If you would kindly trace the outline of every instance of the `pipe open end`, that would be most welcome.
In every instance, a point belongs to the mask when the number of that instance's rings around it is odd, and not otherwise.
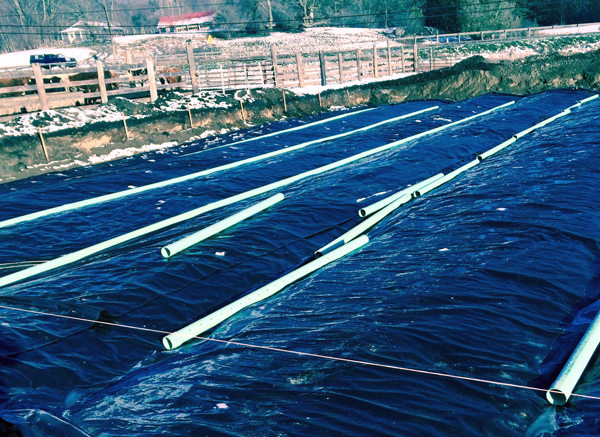
[[[360,209],[358,213],[360,217],[366,217],[367,213],[366,213],[365,209]]]
[[[480,155],[477,155],[477,160],[480,162],[484,160],[484,157]]]
[[[559,390],[555,389],[551,389],[546,393],[546,397],[549,402],[554,405],[565,405],[569,397],[566,394]]]
[[[314,253],[314,257],[315,259],[319,258],[323,256],[323,253],[319,250],[315,252]]]
[[[422,195],[421,194],[419,191],[416,191],[413,193],[413,197],[416,198]]]
[[[172,350],[173,348],[173,346],[169,338],[168,337],[164,337],[162,341],[163,344],[166,350]]]
[[[163,247],[162,249],[161,247],[161,253],[164,258],[169,258],[171,256],[171,252],[170,251],[167,247]]]

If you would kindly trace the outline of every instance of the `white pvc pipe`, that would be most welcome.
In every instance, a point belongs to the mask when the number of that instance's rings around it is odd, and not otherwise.
[[[533,131],[571,113],[571,110],[600,97],[598,94],[597,94],[580,101],[557,114],[535,125],[516,134],[510,139],[485,152],[478,155],[477,160],[481,161],[499,152]]]
[[[359,235],[374,226],[399,207],[412,199],[411,194],[405,194],[377,212],[370,217],[331,242],[314,253],[315,258],[319,258],[350,242]]]
[[[389,123],[430,111],[439,108],[435,106],[387,120],[362,128],[348,132],[310,141],[253,157],[183,176],[135,188],[63,205],[5,220],[0,222],[0,228],[62,212],[68,211],[128,196],[194,179],[217,172],[264,160],[272,157],[284,154],[316,144],[325,142],[362,132],[379,126],[383,124]]]
[[[458,176],[458,175],[479,164],[481,162],[476,159],[466,164],[431,183],[414,192],[413,195],[414,197],[418,197],[427,193],[453,179]]]
[[[588,328],[585,334],[575,349],[559,375],[546,394],[546,398],[551,404],[558,405],[564,405],[568,400],[581,376],[585,370],[589,362],[600,342],[600,313],[598,313]]]
[[[318,125],[341,119],[369,111],[371,111],[378,108],[370,108],[350,113],[343,114],[322,120],[275,132],[270,133],[247,139],[230,143],[220,146],[183,155],[186,156],[190,156],[195,154],[202,153],[214,150],[225,147],[233,146],[248,142],[259,140],[287,133],[304,129]]]
[[[504,104],[480,114],[455,122],[391,143],[369,150],[312,170],[223,199],[174,217],[106,241],[30,268],[0,278],[0,287],[68,264],[107,249],[163,228],[197,216],[203,213],[247,199],[290,184],[308,177],[323,173],[397,146],[432,133],[438,132],[453,125],[471,120],[508,105]]]
[[[402,190],[377,202],[359,210],[358,213],[360,217],[365,217],[381,209],[397,199],[407,194],[411,194],[415,191],[426,185],[427,185],[444,176],[442,172],[427,179],[417,183]]]
[[[164,346],[168,350],[173,349],[201,334],[211,328],[226,320],[238,312],[247,307],[273,295],[292,283],[304,277],[327,264],[346,255],[367,243],[369,240],[367,236],[363,235],[350,243],[341,247],[322,257],[309,263],[241,298],[222,308],[175,332],[164,337],[162,341]]]
[[[229,217],[203,229],[182,239],[161,248],[161,253],[164,258],[168,258],[232,226],[258,213],[283,200],[284,196],[281,192],[271,197],[239,212]]]

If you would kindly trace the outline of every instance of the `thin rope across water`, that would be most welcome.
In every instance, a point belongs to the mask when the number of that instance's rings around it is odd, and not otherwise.
[[[513,388],[542,392],[547,393],[548,389],[541,388],[470,377],[449,374],[405,367],[351,359],[298,351],[267,346],[256,345],[228,340],[224,340],[200,336],[196,336],[192,338],[223,344],[258,349],[307,357],[323,359],[361,365],[395,370],[420,374],[447,378]],[[46,316],[72,320],[95,324],[99,324],[106,325],[128,329],[163,334],[173,334],[172,332],[129,325],[125,325],[95,320],[31,310],[0,305],[0,309],[4,309]],[[600,397],[571,393],[570,396],[596,400],[600,400]]]

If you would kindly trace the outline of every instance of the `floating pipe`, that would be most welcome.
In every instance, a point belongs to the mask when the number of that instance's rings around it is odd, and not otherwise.
[[[183,176],[131,189],[113,193],[44,210],[32,213],[6,220],[0,222],[0,228],[58,213],[72,210],[140,193],[154,189],[164,187],[211,174],[220,171],[226,170],[291,152],[315,144],[325,142],[377,127],[383,124],[414,116],[439,107],[436,106],[417,111],[387,120],[362,128],[352,131],[303,143],[253,157]]]
[[[484,115],[513,103],[509,102],[480,114],[427,131],[372,149],[291,177],[244,192],[203,206],[188,212],[111,239],[47,262],[0,278],[0,287],[71,263],[91,255],[163,228],[197,216],[206,212],[244,200],[290,184],[308,177],[317,175],[400,145],[412,140],[422,137],[430,133],[439,131],[452,126]]]
[[[364,208],[360,209],[358,213],[360,217],[365,217],[381,209],[397,199],[407,194],[411,194],[415,191],[426,185],[427,185],[444,176],[442,172],[427,179],[417,183],[398,192],[379,201]]]
[[[600,95],[596,94],[594,94],[594,95],[587,98],[579,101],[574,105],[573,105],[569,108],[574,108],[582,105],[583,104],[600,97]]]
[[[188,156],[209,151],[215,150],[223,147],[227,147],[253,141],[258,140],[282,134],[300,130],[337,120],[369,111],[371,111],[378,108],[369,108],[366,109],[350,113],[343,114],[322,120],[287,129],[280,131],[274,132],[243,140],[230,143],[220,146],[183,155],[184,156]]]
[[[239,212],[229,217],[203,229],[184,238],[161,248],[161,253],[164,258],[168,258],[191,246],[196,244],[262,211],[283,200],[284,196],[281,192],[271,197]]]
[[[551,404],[558,405],[563,405],[567,402],[573,391],[577,383],[587,366],[592,356],[600,343],[600,311],[594,319],[588,328],[585,334],[575,349],[559,375],[546,394],[546,398]]]
[[[314,254],[315,258],[319,258],[347,244],[355,238],[378,223],[395,210],[402,205],[410,201],[413,197],[409,194],[405,194],[385,207],[381,209],[370,217],[359,224],[325,246],[318,250]]]
[[[175,348],[201,334],[211,328],[219,324],[243,309],[275,294],[292,283],[304,277],[327,264],[352,252],[367,243],[369,240],[367,236],[363,235],[350,243],[341,247],[330,253],[301,267],[245,296],[220,309],[177,331],[164,337],[162,340],[165,349],[170,350]]]
[[[451,172],[439,179],[425,186],[420,189],[415,191],[413,194],[414,197],[418,197],[427,193],[453,179],[462,173],[479,164],[481,162],[476,159],[466,164]]]

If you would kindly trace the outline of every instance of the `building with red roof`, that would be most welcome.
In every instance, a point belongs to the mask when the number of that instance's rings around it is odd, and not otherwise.
[[[208,31],[216,16],[216,11],[207,11],[203,12],[196,12],[172,16],[161,17],[158,24],[158,32],[161,33],[173,32],[192,31]]]

